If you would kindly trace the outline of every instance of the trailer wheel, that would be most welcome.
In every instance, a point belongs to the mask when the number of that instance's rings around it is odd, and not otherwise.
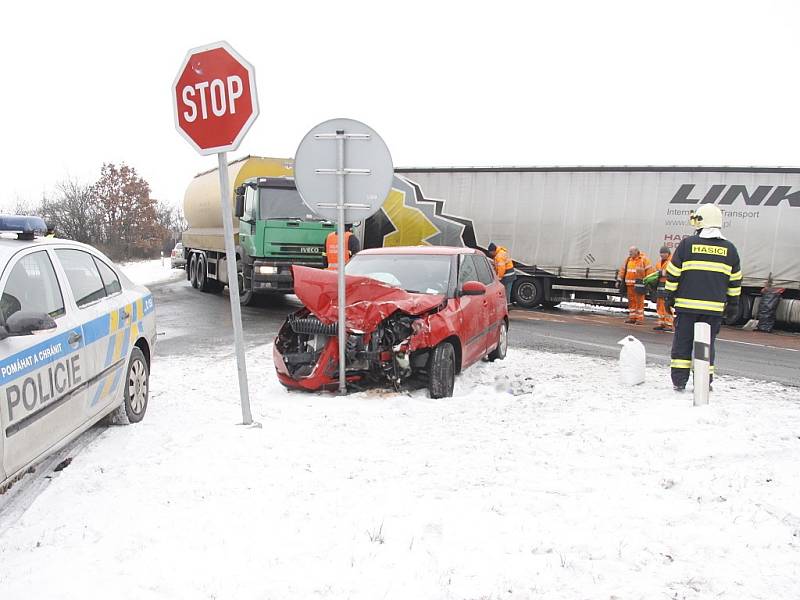
[[[748,295],[741,295],[738,310],[734,318],[730,319],[724,316],[724,324],[731,326],[742,325],[750,318],[753,306],[753,297]]]
[[[455,378],[455,352],[451,343],[446,341],[439,344],[432,352],[429,360],[428,373],[428,384],[429,394],[431,398],[435,399],[447,397],[452,397],[453,393]]]
[[[198,256],[196,253],[192,253],[191,258],[189,264],[189,276],[192,287],[196,289],[198,288],[197,269]]]
[[[512,296],[516,304],[524,308],[532,308],[538,305],[542,302],[544,295],[544,288],[542,280],[537,278],[526,277],[516,281],[512,291]]]

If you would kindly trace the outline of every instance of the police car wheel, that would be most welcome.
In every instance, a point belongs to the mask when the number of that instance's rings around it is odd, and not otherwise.
[[[149,372],[145,358],[142,352],[138,347],[134,347],[128,364],[126,378],[124,382],[124,398],[123,403],[119,408],[115,420],[124,424],[140,422],[143,418],[148,404],[149,380]]]

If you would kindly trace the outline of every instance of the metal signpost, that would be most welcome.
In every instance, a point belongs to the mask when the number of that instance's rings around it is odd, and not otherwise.
[[[368,218],[379,210],[391,189],[394,174],[392,160],[387,146],[376,132],[363,123],[349,119],[332,119],[316,126],[307,133],[296,152],[294,170],[296,186],[305,204],[315,213],[337,223],[338,271],[338,343],[339,365],[339,394],[346,394],[345,351],[346,332],[345,321],[346,294],[345,289],[345,224]]]
[[[172,88],[175,124],[178,131],[201,155],[217,154],[228,280],[234,336],[243,424],[252,425],[243,337],[232,217],[231,194],[228,171],[227,152],[236,149],[259,113],[257,99],[254,68],[226,42],[222,41],[188,50]]]
[[[698,406],[707,405],[709,401],[710,375],[710,349],[711,331],[709,323],[697,322],[694,326],[693,377],[694,384],[693,389],[693,405]]]

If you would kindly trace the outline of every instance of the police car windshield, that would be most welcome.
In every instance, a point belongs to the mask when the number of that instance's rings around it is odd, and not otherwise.
[[[401,288],[408,292],[428,294],[446,294],[449,288],[451,260],[449,256],[443,255],[393,255],[379,254],[372,255],[356,254],[346,266],[346,274],[365,276],[395,287]]]
[[[264,220],[271,219],[289,219],[312,220],[320,220],[309,209],[304,203],[296,189],[276,188],[259,188],[259,218]]]

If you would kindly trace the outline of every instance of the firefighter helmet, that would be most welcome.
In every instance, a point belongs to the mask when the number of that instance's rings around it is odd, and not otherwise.
[[[698,210],[691,213],[690,218],[690,224],[697,229],[709,228],[713,227],[718,228],[722,228],[722,214],[720,209],[714,204],[703,204]]]

